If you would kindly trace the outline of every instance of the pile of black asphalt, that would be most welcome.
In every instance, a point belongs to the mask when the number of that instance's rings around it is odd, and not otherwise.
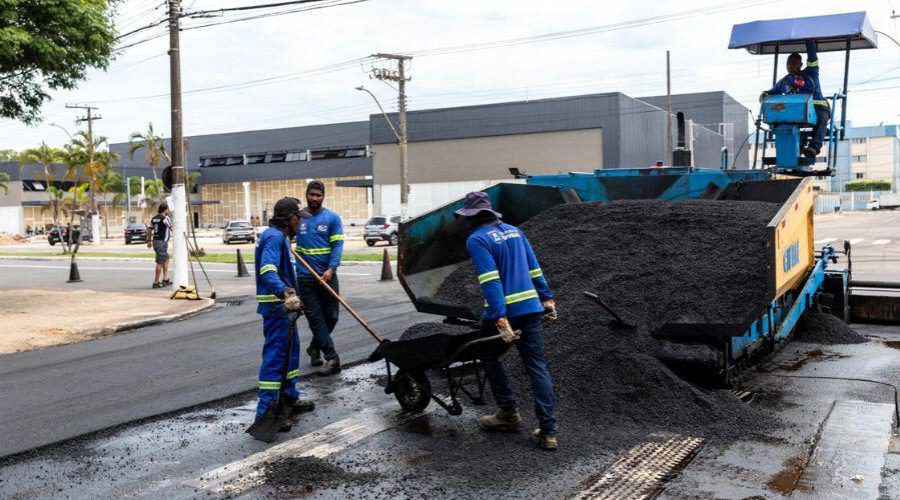
[[[699,437],[709,442],[764,434],[769,426],[790,426],[761,409],[741,402],[727,391],[696,385],[675,374],[660,358],[662,353],[696,356],[701,363],[715,364],[715,354],[708,345],[687,346],[656,338],[652,333],[668,322],[741,323],[770,301],[767,281],[767,227],[780,205],[766,202],[693,200],[673,202],[650,200],[563,204],[539,214],[521,226],[531,243],[556,300],[560,318],[544,328],[543,347],[554,385],[560,450],[555,453],[541,451],[527,437],[537,425],[532,408],[530,383],[515,347],[502,358],[525,423],[521,432],[515,435],[484,433],[468,412],[471,434],[437,434],[414,442],[431,460],[418,465],[418,473],[434,478],[466,478],[463,486],[482,491],[517,491],[515,485],[547,477],[548,494],[553,494],[552,477],[564,467],[594,462],[604,463],[635,444],[675,435]],[[483,301],[471,262],[457,269],[445,280],[434,300],[451,305],[465,305],[480,315]],[[635,329],[612,326],[610,315],[582,293],[595,292]],[[446,329],[446,325],[428,327],[417,325],[413,335]],[[491,396],[478,412],[494,412]]]
[[[800,341],[814,343],[830,345],[843,344],[855,344],[867,342],[868,339],[854,330],[839,318],[831,314],[825,313],[810,313],[801,323],[795,335],[795,339]]]

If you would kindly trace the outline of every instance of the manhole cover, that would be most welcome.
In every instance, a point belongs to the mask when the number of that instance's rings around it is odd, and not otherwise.
[[[703,441],[699,438],[689,437],[674,437],[661,442],[654,442],[637,445],[621,456],[597,479],[589,482],[586,488],[573,496],[577,499],[604,499],[615,500],[652,498],[660,493],[663,483],[673,477],[674,473],[687,465],[697,453]]]

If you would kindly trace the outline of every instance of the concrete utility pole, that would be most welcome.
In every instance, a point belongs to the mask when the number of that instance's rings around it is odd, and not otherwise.
[[[377,68],[373,70],[373,78],[384,81],[393,81],[398,83],[398,124],[399,132],[398,143],[400,159],[400,182],[401,220],[409,219],[408,198],[409,194],[407,144],[408,140],[406,116],[406,100],[405,83],[412,79],[405,74],[405,63],[413,57],[394,54],[379,53],[372,56],[381,59],[396,60],[398,64],[398,70]]]
[[[188,256],[186,244],[186,212],[185,167],[182,121],[179,21],[180,15],[180,0],[168,0],[169,14],[169,38],[171,119],[172,183],[170,208],[173,225],[173,287],[188,286]]]
[[[99,108],[89,106],[79,105],[66,105],[65,107],[69,109],[81,109],[86,111],[86,116],[82,117],[76,119],[76,123],[87,122],[87,126],[89,163],[93,164],[95,157],[93,127],[93,121],[103,118],[100,116],[95,116],[91,113]],[[99,214],[97,206],[95,187],[91,181],[89,193],[89,207],[91,226],[91,232],[94,242],[98,244],[102,243],[101,236]]]
[[[666,50],[666,82],[667,87],[666,102],[667,124],[667,128],[666,145],[667,149],[666,153],[667,165],[672,165],[673,161],[672,123],[671,83],[670,62],[670,51]]]

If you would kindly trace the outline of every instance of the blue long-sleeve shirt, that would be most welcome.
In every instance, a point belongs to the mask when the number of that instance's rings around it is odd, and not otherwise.
[[[295,251],[320,275],[330,268],[336,271],[341,262],[344,239],[341,218],[334,212],[324,208],[309,218],[301,218],[297,231]],[[301,264],[297,263],[297,273],[302,277],[312,276]]]
[[[783,94],[792,93],[813,94],[813,100],[815,105],[828,106],[828,102],[823,96],[819,77],[820,71],[815,42],[811,41],[806,41],[807,61],[806,67],[799,72],[803,86],[797,86],[797,75],[787,75],[777,82],[772,88],[768,90],[768,94]]]
[[[287,287],[297,289],[297,278],[294,267],[294,260],[290,250],[290,244],[286,236],[279,230],[273,227],[269,227],[259,236],[255,250],[255,265],[257,313],[266,316],[284,317],[286,312],[283,306],[284,291]]]
[[[552,299],[553,295],[545,278],[531,246],[524,234],[514,226],[500,222],[483,226],[473,231],[467,240],[467,248],[472,259],[485,300],[484,318],[494,320],[504,317],[515,317],[544,311],[540,301]]]

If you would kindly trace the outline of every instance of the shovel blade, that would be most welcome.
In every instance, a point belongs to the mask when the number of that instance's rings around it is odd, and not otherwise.
[[[249,434],[255,439],[265,442],[272,442],[283,423],[282,406],[280,403],[269,406],[261,417],[254,422],[246,431]]]

